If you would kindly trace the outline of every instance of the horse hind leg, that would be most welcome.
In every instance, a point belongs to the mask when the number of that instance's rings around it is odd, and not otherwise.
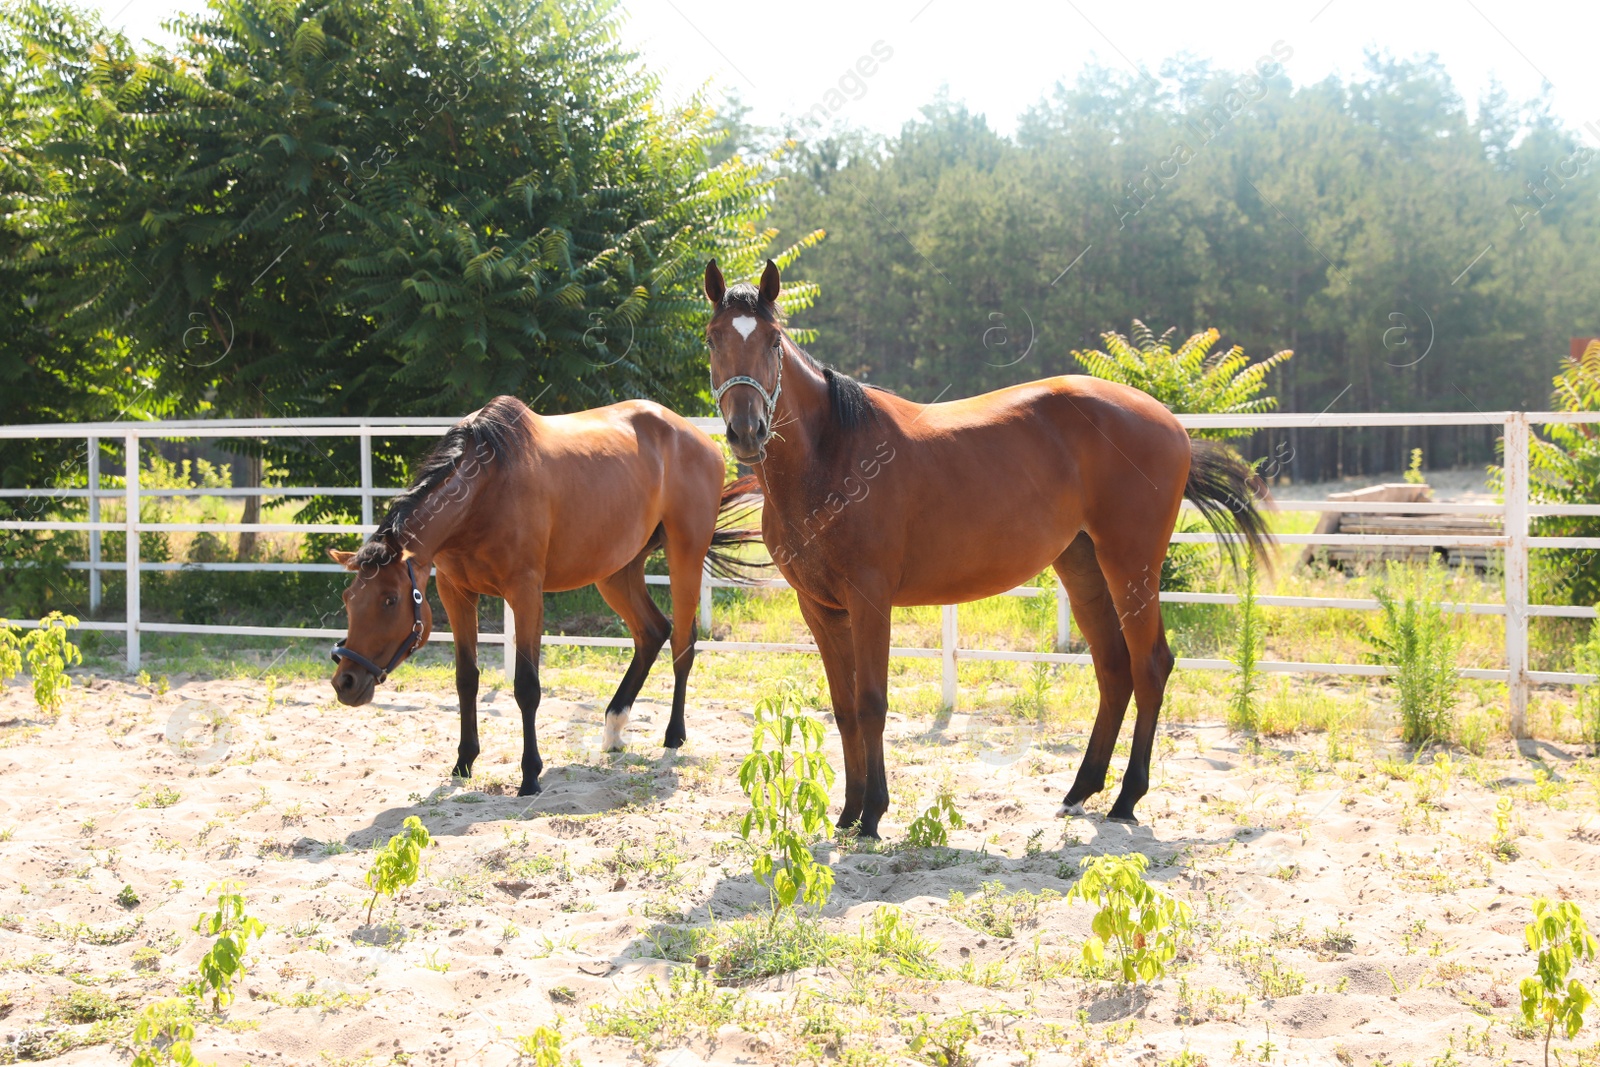
[[[622,736],[629,719],[631,708],[672,628],[649,595],[644,576],[644,564],[654,545],[648,546],[624,568],[595,584],[606,602],[621,617],[633,638],[636,653],[605,712],[602,745],[603,751],[619,751],[623,748]]]
[[[703,537],[674,536],[668,533],[666,548],[672,603],[671,641],[674,688],[672,707],[663,742],[665,749],[680,748],[687,740],[685,712],[688,679],[695,660],[698,622],[697,616],[702,582],[711,580],[704,573],[705,558],[710,546],[710,536],[708,530]]]
[[[1132,564],[1126,556],[1103,563],[1112,589],[1128,650],[1137,715],[1128,765],[1119,794],[1107,818],[1135,824],[1134,806],[1148,791],[1151,756],[1166,685],[1176,661],[1167,643],[1159,599],[1153,592],[1147,595],[1138,582],[1138,574],[1159,572],[1161,554]]]
[[[1130,698],[1135,690],[1128,647],[1123,634],[1117,606],[1089,536],[1081,532],[1052,565],[1068,594],[1072,615],[1089,646],[1100,697],[1099,706],[1079,772],[1056,815],[1083,815],[1083,801],[1104,787],[1109,764]]]

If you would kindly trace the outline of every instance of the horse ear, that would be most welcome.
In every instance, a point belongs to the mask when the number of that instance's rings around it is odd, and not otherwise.
[[[327,551],[330,558],[336,563],[348,569],[353,569],[352,562],[356,554],[355,552],[329,548]]]
[[[762,301],[769,304],[776,304],[781,288],[781,281],[779,269],[773,260],[769,259],[762,274],[759,293]]]
[[[710,302],[714,305],[720,305],[726,291],[725,280],[714,258],[707,262],[704,279],[704,292]]]

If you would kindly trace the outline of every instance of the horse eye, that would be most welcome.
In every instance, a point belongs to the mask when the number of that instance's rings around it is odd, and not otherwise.
[[[393,606],[398,603],[398,599],[395,595],[390,595],[385,598],[384,603],[385,606]]]

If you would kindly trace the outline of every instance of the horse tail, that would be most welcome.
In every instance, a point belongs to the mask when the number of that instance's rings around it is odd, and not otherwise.
[[[707,556],[708,569],[712,576],[742,583],[752,583],[761,577],[765,566],[737,552],[739,548],[762,543],[761,529],[742,525],[750,520],[764,498],[754,475],[746,475],[725,484],[720,498],[717,524]]]
[[[1266,523],[1263,506],[1272,507],[1269,491],[1255,471],[1227,446],[1204,440],[1191,440],[1191,464],[1184,495],[1199,510],[1209,526],[1218,534],[1235,570],[1240,570],[1238,548],[1245,547],[1270,573],[1272,564],[1268,548],[1275,542]]]

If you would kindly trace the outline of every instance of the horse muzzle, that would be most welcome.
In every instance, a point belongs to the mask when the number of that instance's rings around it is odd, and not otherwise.
[[[375,693],[376,679],[369,671],[353,664],[345,663],[337,670],[331,680],[337,699],[346,706],[359,707],[370,703]]]

